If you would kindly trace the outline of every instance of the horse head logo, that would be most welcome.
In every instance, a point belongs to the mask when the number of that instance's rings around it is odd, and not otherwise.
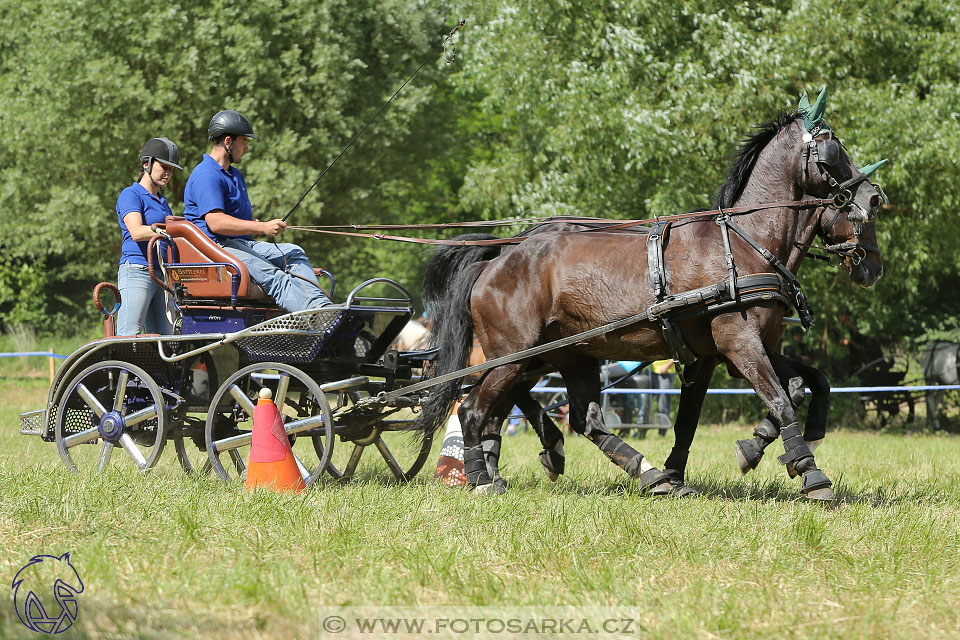
[[[84,591],[84,586],[76,570],[70,561],[70,554],[66,553],[61,556],[42,555],[34,556],[15,576],[11,587],[14,593],[14,604],[17,615],[22,624],[33,631],[46,634],[58,634],[70,628],[76,619],[78,612],[77,596]]]

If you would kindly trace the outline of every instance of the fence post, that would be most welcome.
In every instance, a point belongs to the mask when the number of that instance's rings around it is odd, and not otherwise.
[[[55,370],[55,366],[54,349],[50,348],[49,351],[50,355],[48,359],[49,361],[49,372],[50,384],[53,385]]]

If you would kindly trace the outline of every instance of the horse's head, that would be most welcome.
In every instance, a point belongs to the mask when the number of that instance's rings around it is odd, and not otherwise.
[[[802,130],[801,170],[800,187],[806,197],[831,199],[833,203],[820,209],[817,216],[817,232],[823,241],[824,249],[839,256],[849,271],[851,280],[864,287],[872,286],[882,276],[883,268],[875,230],[876,217],[885,196],[879,186],[870,182],[869,176],[887,160],[881,161],[861,170],[852,162],[843,145],[823,119],[826,102],[825,87],[813,105],[809,104],[806,94],[802,96],[798,110],[797,124]]]

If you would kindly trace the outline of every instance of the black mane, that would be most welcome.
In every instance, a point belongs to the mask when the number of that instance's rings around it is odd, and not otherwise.
[[[715,196],[714,201],[715,206],[722,208],[731,208],[741,194],[743,190],[761,151],[781,130],[792,123],[799,115],[797,111],[786,113],[780,113],[776,119],[758,127],[759,131],[746,139],[737,152],[736,160],[727,177],[725,182]]]

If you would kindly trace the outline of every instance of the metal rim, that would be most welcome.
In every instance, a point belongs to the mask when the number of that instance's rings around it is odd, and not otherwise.
[[[145,471],[153,467],[162,453],[166,439],[166,413],[163,395],[155,381],[140,367],[122,361],[104,361],[87,367],[73,378],[59,402],[55,428],[55,438],[59,453],[65,464],[74,472],[82,471],[70,450],[83,444],[100,442],[96,466],[98,472],[104,470],[109,463],[115,448],[121,448],[140,470]],[[68,411],[77,409],[86,407],[91,426],[77,433],[65,433]],[[120,417],[120,435],[110,441],[102,437],[103,425],[117,422],[116,416]],[[155,433],[151,436],[148,431],[136,427],[156,419]],[[107,375],[107,386],[103,387],[93,376]]]
[[[305,448],[295,448],[294,453],[303,474],[305,483],[308,487],[319,477],[329,463],[333,440],[333,416],[327,399],[317,383],[301,370],[283,363],[268,362],[250,365],[239,370],[228,378],[218,389],[209,407],[205,427],[205,439],[210,467],[221,479],[231,481],[242,480],[245,475],[252,433],[249,425],[252,420],[255,393],[265,384],[273,390],[273,397],[284,416],[286,433],[293,435],[302,432],[309,435],[320,434],[330,445],[317,454],[317,461],[303,462]],[[299,407],[309,405],[314,413],[294,417],[282,409],[290,410],[291,395],[299,393]],[[255,373],[276,375],[276,380],[268,383],[257,382]],[[303,396],[309,394],[305,403]]]

